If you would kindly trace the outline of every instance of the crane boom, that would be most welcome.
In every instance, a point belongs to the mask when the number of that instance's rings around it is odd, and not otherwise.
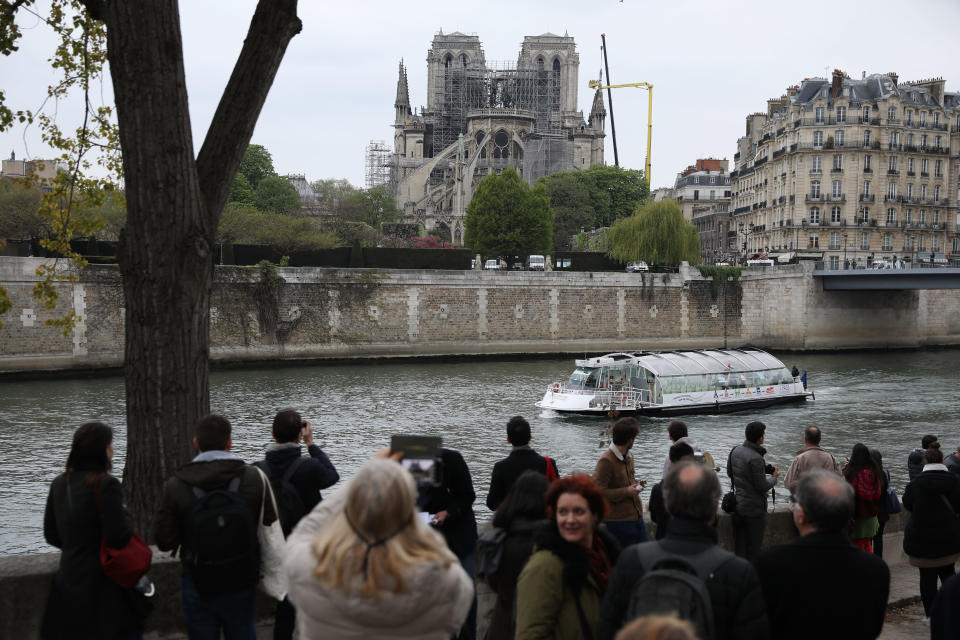
[[[645,171],[645,175],[649,186],[651,183],[651,150],[652,128],[652,95],[654,84],[643,82],[606,85],[601,85],[600,81],[591,80],[588,84],[590,88],[594,89],[633,88],[640,88],[648,90],[648,129]]]

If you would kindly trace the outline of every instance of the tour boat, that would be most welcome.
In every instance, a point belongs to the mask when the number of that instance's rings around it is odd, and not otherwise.
[[[793,376],[780,360],[763,351],[754,349],[713,349],[706,350],[624,353],[616,353],[575,361],[576,368],[567,382],[553,382],[536,406],[560,413],[606,416],[614,412],[621,415],[674,415],[704,413],[715,414],[767,407],[775,404],[804,401],[814,394],[806,389],[805,380]]]

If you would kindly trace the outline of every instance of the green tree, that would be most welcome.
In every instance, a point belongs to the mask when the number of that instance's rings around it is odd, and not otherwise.
[[[555,250],[565,250],[575,248],[570,246],[570,238],[580,233],[582,229],[594,228],[596,215],[589,193],[589,182],[584,171],[568,171],[555,173],[540,179],[537,184],[543,184],[546,189],[554,214],[553,237]]]
[[[322,205],[331,213],[339,215],[343,212],[344,204],[350,196],[358,193],[359,189],[355,187],[346,179],[319,179],[311,183],[311,187],[318,196]]]
[[[247,148],[242,159],[238,174],[245,177],[253,189],[257,188],[261,180],[267,177],[276,175],[271,154],[263,145],[251,144]]]
[[[279,214],[291,214],[300,211],[300,197],[295,187],[285,178],[273,175],[262,178],[256,188],[255,200],[256,206],[261,211]]]
[[[228,198],[228,202],[251,206],[255,206],[256,202],[256,192],[246,177],[242,174],[238,173],[233,182]]]
[[[554,216],[545,187],[541,183],[531,189],[511,167],[498,174],[491,174],[481,181],[468,207],[465,222],[465,244],[483,255],[518,255],[550,251],[553,241],[553,222]]]
[[[378,186],[370,189],[362,190],[346,197],[343,208],[343,217],[349,220],[362,222],[379,231],[381,224],[395,222],[401,217],[401,212],[396,206],[395,199],[387,186]]]
[[[590,190],[590,195],[596,215],[594,224],[597,228],[609,226],[619,219],[632,215],[638,205],[645,203],[649,197],[649,186],[641,171],[605,165],[597,165],[583,172]]]
[[[25,240],[45,236],[49,231],[49,227],[41,217],[38,212],[42,197],[42,192],[38,187],[20,181],[7,178],[0,178],[0,238]]]
[[[651,264],[676,265],[683,261],[693,264],[699,263],[700,243],[696,228],[684,219],[679,205],[673,200],[646,203],[633,216],[619,220],[609,230],[605,236],[610,258],[624,262],[643,260]]]

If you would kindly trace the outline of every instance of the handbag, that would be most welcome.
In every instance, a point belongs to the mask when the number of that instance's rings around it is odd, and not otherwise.
[[[99,556],[101,565],[105,574],[114,582],[124,589],[132,589],[150,568],[152,560],[152,551],[144,540],[134,531],[127,543],[123,548],[113,548],[108,545],[105,538],[101,536]],[[99,487],[102,475],[94,487],[94,497],[96,509],[100,514],[99,493]]]
[[[893,487],[889,485],[889,473],[884,469],[884,474],[887,480],[887,488],[883,498],[886,512],[889,514],[894,514],[902,512],[902,505]]]
[[[735,489],[735,482],[731,473],[731,490],[724,495],[721,501],[721,509],[726,513],[731,514],[735,513],[737,504]],[[734,447],[728,455],[727,466],[729,474],[730,471],[730,465],[733,451],[738,447]]]
[[[260,548],[260,587],[264,592],[277,600],[283,600],[288,592],[287,580],[282,570],[283,553],[285,541],[275,498],[271,489],[269,481],[261,469],[255,466],[263,483],[263,491],[260,514],[257,527],[257,531]],[[276,518],[271,525],[263,525],[266,496],[270,496],[273,509]]]

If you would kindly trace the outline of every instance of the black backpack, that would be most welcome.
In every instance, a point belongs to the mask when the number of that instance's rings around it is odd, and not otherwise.
[[[184,533],[183,558],[198,592],[205,597],[235,593],[255,586],[259,580],[259,546],[257,534],[257,516],[253,513],[239,490],[243,474],[242,470],[239,475],[232,479],[227,488],[208,491],[191,485],[195,501],[185,522]]]
[[[254,464],[263,470],[270,480],[271,486],[277,501],[278,516],[280,521],[284,536],[287,537],[302,517],[307,514],[307,509],[297,489],[290,481],[299,466],[308,459],[304,457],[298,457],[290,465],[279,481],[273,476],[268,461],[259,461]]]
[[[634,546],[632,551],[637,554],[644,572],[642,577],[631,590],[625,623],[639,616],[671,613],[694,624],[699,639],[710,640],[716,636],[712,604],[705,582],[714,571],[734,556],[714,545],[699,554],[687,556],[673,554],[664,550],[658,541]]]

